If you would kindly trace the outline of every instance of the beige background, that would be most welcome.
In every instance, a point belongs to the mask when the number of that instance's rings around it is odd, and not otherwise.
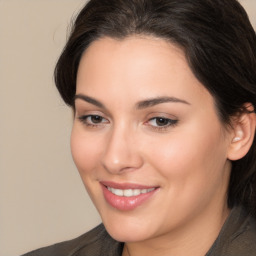
[[[67,29],[70,19],[81,7],[85,1],[81,0],[0,0],[0,159],[0,256],[15,256],[36,248],[75,237],[95,226],[100,220],[85,191],[79,176],[72,161],[69,146],[69,136],[72,123],[71,111],[63,104],[53,84],[52,74],[55,62],[65,43]],[[256,0],[241,0],[248,12],[254,25],[256,25]]]

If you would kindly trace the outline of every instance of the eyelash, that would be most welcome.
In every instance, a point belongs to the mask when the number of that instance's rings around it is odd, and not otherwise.
[[[164,131],[171,127],[173,127],[177,125],[178,124],[178,120],[166,118],[164,117],[160,117],[160,116],[158,117],[154,117],[150,119],[145,123],[150,126],[152,127],[150,128],[160,131]],[[149,124],[149,122],[153,121],[154,119],[154,124],[155,122],[157,125],[157,121],[163,121],[164,123],[164,125],[160,126]]]
[[[144,123],[145,125],[150,126],[151,129],[159,131],[164,131],[171,127],[173,127],[177,125],[178,124],[178,120],[172,119],[167,118],[159,116],[160,117],[154,117],[148,120],[148,121]],[[88,127],[96,128],[100,126],[106,124],[104,123],[109,123],[109,121],[103,117],[99,115],[86,115],[78,117],[78,120]],[[92,118],[98,118],[99,122],[94,123],[92,120]],[[157,124],[159,121],[164,123],[162,126]],[[156,125],[154,125],[150,124],[153,120]],[[88,119],[91,119],[89,122]]]
[[[99,115],[84,115],[86,116],[82,116],[78,117],[79,121],[80,121],[84,124],[89,127],[94,127],[92,128],[96,127],[94,128],[98,127],[104,123],[105,123],[109,122],[107,121],[108,120]],[[106,120],[107,122],[105,122],[93,123],[92,119],[89,123],[88,120],[90,118],[99,118],[102,122],[102,120]]]

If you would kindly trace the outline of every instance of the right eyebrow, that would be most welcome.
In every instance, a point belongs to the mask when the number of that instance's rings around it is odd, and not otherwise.
[[[78,99],[80,99],[96,106],[100,108],[106,109],[106,108],[102,103],[95,99],[91,97],[81,94],[76,94],[74,98],[74,101]]]

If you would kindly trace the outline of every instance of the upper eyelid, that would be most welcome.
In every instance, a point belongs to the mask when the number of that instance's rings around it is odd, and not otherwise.
[[[168,114],[159,114],[156,113],[148,115],[144,118],[146,122],[147,121],[157,118],[160,118],[172,120],[177,120],[178,118],[176,116]],[[92,113],[91,111],[88,111],[88,113],[82,112],[84,113],[79,114],[77,110],[75,113],[75,116],[79,118],[91,116],[99,116],[110,121],[111,117],[105,117],[107,116],[103,113],[98,113],[98,111]]]
[[[150,121],[158,119],[163,119],[167,120],[172,123],[176,123],[180,120],[176,119],[168,118],[159,116],[157,117],[150,118],[148,121],[145,122],[148,123]]]
[[[107,110],[96,107],[98,106],[91,105],[90,107],[86,107],[82,105],[78,104],[77,105],[74,109],[74,115],[77,116],[94,115],[98,115],[110,120],[111,118],[112,120],[112,116]]]
[[[165,104],[172,105],[172,104],[183,105],[187,105],[187,106],[191,105],[190,103],[185,101],[185,100],[178,99],[174,97],[157,97],[155,98],[149,99],[142,101],[137,102],[135,105],[135,110],[140,112],[143,111],[149,111],[153,114],[152,115],[156,114],[157,118],[159,116],[164,117],[166,114],[168,117],[176,118],[175,115],[168,114],[161,111],[158,112],[157,109],[156,109],[155,113],[151,112],[151,111]],[[83,111],[83,109],[88,109],[87,111],[89,112],[94,111],[102,113],[103,116],[107,116],[111,119],[114,119],[112,115],[108,110],[105,105],[96,99],[85,95],[79,94],[75,96],[74,105],[75,114],[76,113],[78,109],[79,110]],[[83,104],[86,103],[86,105]],[[164,116],[162,116],[163,113]]]
[[[174,121],[178,120],[176,118],[172,118],[161,116],[156,116],[151,118],[148,120],[159,119],[157,118],[164,119]]]
[[[94,109],[96,110],[94,110],[81,108],[76,108],[74,112],[75,114],[75,116],[100,116],[104,118],[108,118],[105,116],[109,116],[103,112],[99,110]]]
[[[177,116],[169,113],[161,112],[152,112],[154,113],[150,112],[152,113],[148,114],[146,118],[149,120],[149,119],[158,118],[162,118],[174,120],[177,120],[178,118]]]
[[[98,116],[105,120],[109,120],[108,119],[101,115],[97,114],[81,114],[83,115],[78,115],[78,118],[81,119],[91,117]]]
[[[114,121],[114,117],[113,119],[112,116],[107,113],[102,112],[104,111],[98,110],[94,110],[89,108],[89,109],[81,107],[82,108],[75,109],[75,111],[74,113],[77,118],[81,117],[90,116],[100,116],[105,119],[109,121]],[[155,118],[161,118],[173,120],[173,121],[178,120],[178,117],[176,115],[161,111],[155,111],[153,112],[147,113],[144,117],[140,115],[141,116],[140,118],[144,119],[143,123],[147,122]],[[136,119],[138,120],[137,117]]]

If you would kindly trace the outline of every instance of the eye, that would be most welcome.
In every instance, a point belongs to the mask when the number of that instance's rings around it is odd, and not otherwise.
[[[97,126],[108,123],[109,121],[101,116],[99,115],[86,115],[82,116],[78,117],[78,118],[81,122],[87,126]]]
[[[175,126],[178,122],[178,120],[171,119],[163,117],[153,117],[155,118],[151,118],[147,123],[148,126],[149,124],[152,128],[161,130],[166,129],[172,126]]]

